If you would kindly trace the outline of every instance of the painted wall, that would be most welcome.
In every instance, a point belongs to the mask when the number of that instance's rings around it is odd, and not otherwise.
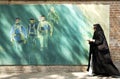
[[[53,4],[49,4],[43,5],[45,4],[41,5],[0,5],[0,19],[1,17],[0,24],[0,33],[1,31],[0,40],[0,65],[87,65],[88,61],[89,49],[89,45],[87,41],[90,38],[92,38],[93,31],[93,27],[92,25],[96,23],[100,23],[102,26],[105,32],[108,41],[109,37],[109,5],[101,5],[89,4],[91,5],[86,4],[82,4],[78,5],[74,4],[57,4],[51,5]],[[15,18],[17,17],[21,18],[21,22],[23,26],[27,29],[28,27],[30,17],[31,18],[35,18],[35,19],[38,24],[39,20],[39,17],[44,14],[46,16],[46,20],[50,19],[47,16],[50,11],[51,6],[52,8],[53,6],[55,10],[59,19],[57,23],[53,23],[54,28],[52,37],[49,37],[48,45],[47,49],[40,50],[39,44],[40,40],[39,41],[40,38],[37,39],[36,47],[32,48],[33,49],[29,48],[27,43],[23,45],[19,45],[19,49],[16,49],[14,44],[10,42],[10,31],[12,27],[15,22]]]

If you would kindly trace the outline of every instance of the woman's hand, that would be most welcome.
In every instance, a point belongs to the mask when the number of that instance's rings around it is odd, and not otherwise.
[[[92,43],[96,41],[93,39],[88,39],[90,40],[86,40],[90,43]]]

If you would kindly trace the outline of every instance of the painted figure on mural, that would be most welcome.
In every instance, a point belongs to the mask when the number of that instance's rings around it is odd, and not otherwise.
[[[11,42],[15,44],[16,46],[17,49],[19,46],[19,44],[25,44],[26,42],[27,34],[26,29],[21,23],[21,22],[20,18],[16,18],[15,23],[12,27],[10,32],[10,36]]]
[[[113,63],[111,58],[109,49],[106,38],[104,34],[104,32],[100,24],[96,24],[92,25],[94,26],[94,32],[92,40],[88,40],[89,44],[90,44],[90,48],[89,59],[88,67],[87,71],[90,71],[90,66],[92,70],[92,75],[98,75],[107,76],[120,75],[119,71],[118,70]]]
[[[58,14],[53,6],[51,7],[50,7],[47,17],[47,19],[52,26],[54,30],[53,29],[53,34],[54,34],[53,38],[50,39],[51,46],[53,44],[54,44],[55,39],[56,39],[60,38],[56,35],[59,33],[60,29],[58,26],[61,25],[59,23],[59,19],[60,19]],[[56,43],[56,47],[59,48],[59,43]],[[59,30],[59,31],[58,32],[58,30]]]
[[[28,21],[30,22],[28,26],[28,45],[31,49],[32,46],[32,48],[36,47],[37,35],[37,28],[38,24],[34,21],[36,20],[32,18]]]
[[[49,22],[50,22],[53,27],[55,25],[53,24],[58,24],[59,18],[58,14],[57,13],[54,8],[55,7],[51,7],[50,10],[50,12],[49,12],[47,17]]]
[[[48,48],[48,44],[49,36],[52,36],[53,31],[53,27],[51,25],[47,20],[46,22],[46,19],[44,15],[43,14],[40,18],[40,21],[38,25],[38,36],[40,40],[40,49],[43,50],[44,48]]]

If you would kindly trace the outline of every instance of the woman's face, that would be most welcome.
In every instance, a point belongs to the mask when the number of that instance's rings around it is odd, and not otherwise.
[[[96,31],[96,26],[93,27],[94,31]]]

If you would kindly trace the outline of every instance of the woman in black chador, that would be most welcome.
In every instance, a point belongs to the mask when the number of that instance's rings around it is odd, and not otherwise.
[[[92,40],[88,40],[90,45],[90,49],[89,58],[88,68],[87,71],[89,71],[90,67],[91,64],[92,66],[92,73],[95,75],[100,75],[107,76],[118,75],[120,74],[118,70],[113,63],[111,59],[110,54],[109,48],[105,37],[104,32],[101,26],[99,25],[101,24],[96,24],[92,25],[94,26],[94,34]],[[92,64],[89,63],[92,61]]]

